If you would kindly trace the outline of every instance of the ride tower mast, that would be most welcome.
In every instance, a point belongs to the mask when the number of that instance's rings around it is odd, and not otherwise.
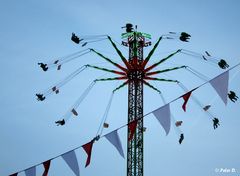
[[[132,122],[137,119],[137,125],[136,130],[132,139],[127,141],[127,176],[143,176],[143,156],[144,152],[143,139],[143,134],[144,130],[143,121],[143,79],[145,74],[142,66],[143,58],[143,48],[151,45],[151,42],[146,42],[145,39],[146,37],[150,39],[152,37],[148,34],[142,33],[141,32],[133,31],[133,28],[131,24],[126,24],[126,33],[122,33],[122,38],[127,38],[127,41],[122,42],[123,45],[129,47],[129,62],[131,66],[127,74],[129,82],[128,83],[128,123]],[[128,138],[130,135],[131,131],[128,127]]]

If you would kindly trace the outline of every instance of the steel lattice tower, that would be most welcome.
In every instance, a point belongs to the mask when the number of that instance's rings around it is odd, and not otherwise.
[[[139,65],[141,65],[143,60],[143,49],[145,38],[138,33],[134,32],[132,36],[128,37],[129,53],[129,63],[136,66],[132,69],[130,71],[128,75],[129,82],[128,87],[128,122],[131,122],[135,120],[141,118],[138,121],[136,130],[134,136],[132,140],[128,140],[127,149],[127,176],[143,176],[143,117],[142,119],[143,113],[143,78],[144,74],[142,70],[137,67]],[[128,128],[128,135],[130,135],[130,131]]]

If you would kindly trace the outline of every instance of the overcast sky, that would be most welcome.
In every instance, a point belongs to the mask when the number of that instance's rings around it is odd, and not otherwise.
[[[101,71],[89,69],[80,74],[60,90],[60,94],[47,97],[46,101],[40,102],[35,99],[35,94],[53,85],[81,66],[88,63],[109,68],[115,68],[92,53],[68,63],[62,67],[61,71],[52,70],[44,72],[38,67],[37,62],[46,62],[55,58],[73,53],[83,49],[80,45],[76,45],[70,40],[72,31],[79,35],[88,35],[109,34],[116,42],[121,43],[122,26],[129,22],[138,25],[138,30],[152,35],[152,43],[156,42],[158,37],[171,31],[181,32],[186,31],[192,35],[190,42],[186,43],[175,40],[163,40],[149,62],[153,63],[179,48],[183,48],[200,53],[207,51],[214,56],[225,59],[231,67],[240,62],[240,51],[240,22],[240,2],[236,0],[191,0],[170,0],[166,1],[160,0],[139,1],[133,0],[111,1],[107,0],[97,1],[56,0],[24,1],[10,0],[6,1],[0,0],[0,79],[1,83],[0,92],[0,141],[0,175],[5,176],[28,168],[89,142],[95,136],[112,91],[120,82],[105,82],[97,83],[78,109],[79,114],[78,118],[71,118],[65,126],[57,126],[53,123],[62,117],[92,81],[98,77],[114,77],[114,74],[105,74]],[[191,99],[188,104],[186,114],[181,110],[182,100],[172,103],[171,110],[176,119],[183,120],[182,128],[185,138],[182,145],[178,144],[179,135],[172,127],[169,135],[165,137],[165,132],[153,115],[147,116],[144,121],[147,130],[144,137],[144,176],[160,175],[171,176],[176,175],[215,176],[219,175],[236,176],[240,174],[240,149],[239,135],[240,113],[239,102],[234,103],[230,102],[225,106],[214,90],[208,84],[194,92],[194,96],[204,105],[211,104],[211,113],[220,119],[220,126],[217,130],[213,130],[211,118]],[[94,145],[90,167],[85,168],[86,153],[80,148],[76,152],[82,176],[93,176],[98,175],[113,176],[121,176],[126,174],[126,160],[122,159],[113,146],[106,139],[102,138]],[[186,65],[192,67],[206,76],[210,79],[223,72],[218,66],[193,57],[179,54],[160,66],[159,70],[176,66]],[[127,86],[115,94],[108,118],[109,128],[104,130],[103,135],[127,123]],[[159,78],[172,78],[180,80],[189,90],[205,82],[183,69],[160,75]],[[163,105],[160,96],[150,88],[144,86],[144,115]],[[175,83],[155,82],[153,84],[159,88],[168,102],[184,93]],[[52,161],[49,175],[75,175],[60,156]],[[106,40],[101,42],[87,45],[94,48],[115,61],[120,63],[120,59],[109,42]],[[239,67],[230,71],[230,80],[229,89],[240,95],[240,81]],[[126,156],[126,128],[122,128],[119,132]],[[236,169],[237,173],[222,173],[214,172],[216,168]],[[37,175],[41,175],[44,168],[40,165],[37,169]],[[127,58],[127,49],[122,46],[118,45]],[[151,47],[144,51],[145,57]]]

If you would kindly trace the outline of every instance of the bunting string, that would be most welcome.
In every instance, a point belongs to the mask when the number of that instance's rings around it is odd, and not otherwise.
[[[135,124],[135,120],[136,122],[139,120],[155,112],[161,108],[164,108],[162,107],[166,106],[166,102],[165,105],[150,112],[146,114],[141,117],[137,118],[133,121],[121,126],[118,128],[108,133],[101,136],[96,137],[92,140],[89,142],[83,145],[77,147],[71,150],[61,154],[52,158],[47,160],[47,161],[51,161],[61,156],[66,156],[67,153],[72,152],[82,147],[85,150],[88,155],[88,157],[86,163],[86,168],[90,163],[92,148],[93,143],[101,138],[106,136],[113,132],[123,128],[127,126],[131,128],[132,132],[130,137],[129,135],[129,140],[131,140],[133,133]],[[26,174],[31,174],[31,176],[35,176],[34,175],[36,171],[36,167],[46,162],[42,162],[39,164],[37,164],[26,169],[16,172],[13,174],[10,175],[18,175],[16,174],[25,171]],[[208,83],[213,80],[217,78],[227,72],[235,68],[240,65],[240,63],[239,63],[234,66],[230,68],[226,71],[217,76],[210,80],[205,82],[197,87],[191,90],[190,92],[192,92]],[[180,96],[172,100],[168,103],[167,104],[168,105],[177,100],[183,97],[183,95]],[[45,168],[49,169],[48,167],[44,166]],[[131,125],[131,126],[128,125],[132,124]],[[73,167],[73,165],[70,166]]]
[[[205,112],[206,112],[213,120],[214,116],[213,114],[208,111],[210,110],[204,110],[204,105],[193,95],[191,95],[192,100]],[[180,82],[178,84],[180,88],[182,88],[183,91],[188,92],[190,91]]]
[[[229,82],[230,84],[232,82],[237,75],[238,73],[239,75],[240,70],[237,70],[230,79]],[[217,95],[215,96],[214,97],[209,103],[210,105],[214,103],[212,102],[215,102],[217,98]]]

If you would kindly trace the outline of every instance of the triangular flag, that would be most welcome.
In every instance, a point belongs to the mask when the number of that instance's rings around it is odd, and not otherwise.
[[[114,146],[118,151],[120,155],[124,158],[124,154],[121,141],[120,140],[117,130],[114,131],[106,135],[105,136],[108,141],[113,145],[114,145]]]
[[[17,176],[18,174],[19,173],[15,173],[11,175],[8,176]]]
[[[170,129],[171,122],[170,118],[171,114],[170,112],[170,108],[169,104],[167,104],[159,108],[152,112],[157,119],[160,123],[162,127],[163,127],[166,133],[166,135],[169,133]]]
[[[227,105],[227,101],[228,87],[229,75],[229,71],[227,71],[219,75],[213,79],[209,81],[209,82],[216,91],[222,100],[225,104],[226,105]]]
[[[189,92],[183,95],[182,96],[183,100],[184,98],[184,102],[182,106],[182,108],[186,113],[186,105],[190,97],[193,90]]]
[[[43,162],[44,170],[44,174],[43,172],[42,176],[48,176],[48,172],[50,167],[51,160],[50,160]]]
[[[71,169],[75,174],[77,176],[81,175],[80,174],[79,167],[76,155],[74,151],[75,150],[71,151],[62,155],[62,157]]]
[[[87,154],[88,155],[85,166],[86,167],[90,164],[91,158],[91,156],[93,144],[94,141],[92,139],[92,141],[82,146],[85,151]]]
[[[133,121],[128,124],[128,128],[130,132],[130,134],[128,138],[128,141],[131,141],[132,140],[135,133],[138,121],[139,120],[135,120]]]
[[[36,167],[34,166],[26,170],[25,171],[25,175],[28,176],[36,176]]]
[[[78,116],[78,113],[77,112],[74,108],[70,111],[76,116]]]

